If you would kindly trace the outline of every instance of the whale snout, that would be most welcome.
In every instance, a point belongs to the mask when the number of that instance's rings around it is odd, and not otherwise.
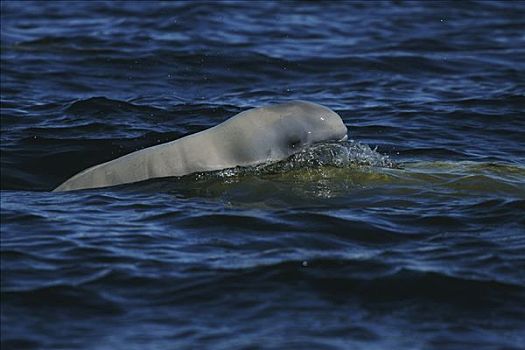
[[[337,133],[339,137],[339,141],[346,141],[348,138],[348,130],[341,117],[336,113],[334,113],[337,117],[337,124],[340,124],[336,127],[337,131],[336,133]]]

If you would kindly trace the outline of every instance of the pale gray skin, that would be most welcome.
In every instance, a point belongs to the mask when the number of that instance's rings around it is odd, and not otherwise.
[[[251,109],[240,113],[212,128],[169,142],[134,152],[111,161],[94,166],[75,175],[56,188],[54,191],[66,191],[104,187],[136,182],[154,178],[180,176],[198,172],[212,171],[241,166],[251,166],[268,162],[273,162],[285,159],[302,148],[322,141],[341,141],[347,139],[347,129],[339,115],[330,109],[320,105],[303,101],[292,101],[292,102]]]

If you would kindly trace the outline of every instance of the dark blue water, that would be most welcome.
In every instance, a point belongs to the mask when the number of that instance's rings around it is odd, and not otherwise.
[[[1,349],[525,349],[525,1],[265,2],[18,2],[1,2]],[[49,191],[78,171],[136,150],[204,130],[245,109],[294,99],[308,100],[328,106],[340,114],[348,128],[354,162],[341,162],[341,153],[309,151],[270,169],[200,174],[103,189],[53,194]],[[394,163],[369,161],[386,157]]]

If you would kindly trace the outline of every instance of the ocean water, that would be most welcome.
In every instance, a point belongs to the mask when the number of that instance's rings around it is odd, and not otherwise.
[[[432,1],[180,2],[20,1],[1,4],[1,349],[524,349],[525,339],[525,1]],[[52,193],[52,189],[82,169],[143,148],[172,140],[209,128],[245,109],[298,99],[326,105],[340,114],[349,130],[349,142],[308,148],[278,164],[249,169],[236,169],[92,190]]]

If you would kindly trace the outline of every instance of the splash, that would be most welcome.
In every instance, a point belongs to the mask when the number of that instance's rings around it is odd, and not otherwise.
[[[353,140],[345,142],[335,142],[317,144],[314,147],[306,148],[288,158],[284,163],[285,166],[314,168],[317,167],[330,166],[342,168],[352,166],[361,166],[382,167],[391,168],[396,166],[388,156],[378,153],[377,149],[372,149],[367,145],[362,144]]]
[[[224,178],[246,175],[259,175],[266,174],[285,173],[293,170],[306,169],[317,169],[327,167],[343,168],[356,167],[367,167],[398,168],[398,165],[391,160],[387,155],[383,155],[366,145],[354,140],[343,142],[329,142],[317,144],[311,147],[305,148],[294,154],[288,158],[279,162],[267,163],[251,167],[238,167],[221,170],[213,173],[213,176]],[[201,173],[196,176],[200,178],[211,175],[208,173]]]

